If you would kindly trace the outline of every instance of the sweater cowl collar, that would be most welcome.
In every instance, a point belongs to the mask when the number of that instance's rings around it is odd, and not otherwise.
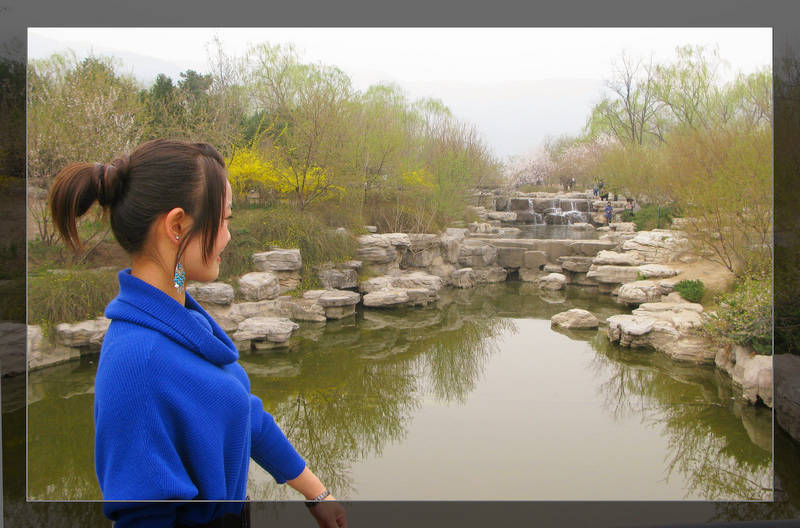
[[[238,351],[229,337],[196,301],[187,293],[184,307],[162,291],[132,275],[129,267],[117,273],[121,292],[106,308],[105,315],[108,319],[125,321],[158,331],[174,341],[218,365],[230,364],[238,359]],[[209,328],[191,314],[190,310],[198,312],[208,322]]]

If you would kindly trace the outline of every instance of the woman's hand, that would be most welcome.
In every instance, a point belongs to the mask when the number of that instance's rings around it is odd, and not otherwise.
[[[324,500],[316,504],[309,509],[312,515],[317,522],[320,528],[345,528],[348,526],[346,517],[346,513],[343,507],[331,495]]]

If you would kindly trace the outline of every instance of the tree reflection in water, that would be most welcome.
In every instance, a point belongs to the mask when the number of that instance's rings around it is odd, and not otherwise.
[[[653,350],[621,348],[611,343],[601,330],[589,341],[597,353],[593,361],[593,367],[599,375],[604,373],[608,378],[600,387],[605,407],[616,421],[634,415],[651,427],[659,427],[668,438],[668,451],[665,456],[667,481],[675,470],[684,475],[688,484],[686,495],[700,496],[707,500],[772,500],[772,462],[771,413],[769,409],[754,407],[734,397],[730,382],[712,367],[678,363]],[[720,412],[720,407],[725,407],[730,412]]]
[[[252,391],[262,398],[297,449],[306,459],[310,468],[342,499],[356,493],[349,471],[352,464],[369,456],[380,456],[385,445],[404,440],[407,434],[407,425],[427,393],[439,400],[464,402],[480,378],[488,359],[497,349],[494,338],[501,333],[515,330],[513,320],[489,317],[478,307],[471,310],[463,306],[446,305],[414,310],[374,310],[359,315],[364,320],[357,325],[330,325],[321,333],[306,334],[288,354],[289,359],[299,362],[299,375],[283,379],[262,375],[252,380]],[[264,471],[251,463],[252,472],[248,487],[251,498],[265,500],[296,498],[296,494],[284,486],[275,486]],[[258,357],[248,356],[247,361],[256,365],[287,355],[284,351]]]

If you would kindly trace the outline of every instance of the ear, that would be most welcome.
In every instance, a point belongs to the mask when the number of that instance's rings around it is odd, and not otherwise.
[[[166,237],[177,245],[180,240],[186,233],[190,225],[189,218],[183,209],[178,207],[179,208],[174,208],[164,215],[161,224],[162,229]]]

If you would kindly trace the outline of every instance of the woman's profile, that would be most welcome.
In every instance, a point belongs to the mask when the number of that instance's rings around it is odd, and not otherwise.
[[[183,287],[188,280],[207,282],[217,279],[223,252],[231,237],[228,226],[231,217],[232,193],[222,157],[210,144],[154,139],[109,164],[72,163],[59,172],[50,191],[50,205],[54,224],[67,245],[74,249],[80,246],[76,222],[96,202],[107,211],[114,236],[131,258],[131,267],[118,272],[120,291],[104,312],[111,321],[101,349],[95,381],[95,470],[105,501],[245,501],[248,470],[251,457],[280,483],[287,483],[304,496],[320,527],[347,526],[344,510],[307,466],[257,397],[250,393],[249,378],[238,362],[238,351],[229,337]],[[104,513],[120,527],[215,526],[224,518],[235,526],[248,526],[248,511],[241,502],[104,502]]]

